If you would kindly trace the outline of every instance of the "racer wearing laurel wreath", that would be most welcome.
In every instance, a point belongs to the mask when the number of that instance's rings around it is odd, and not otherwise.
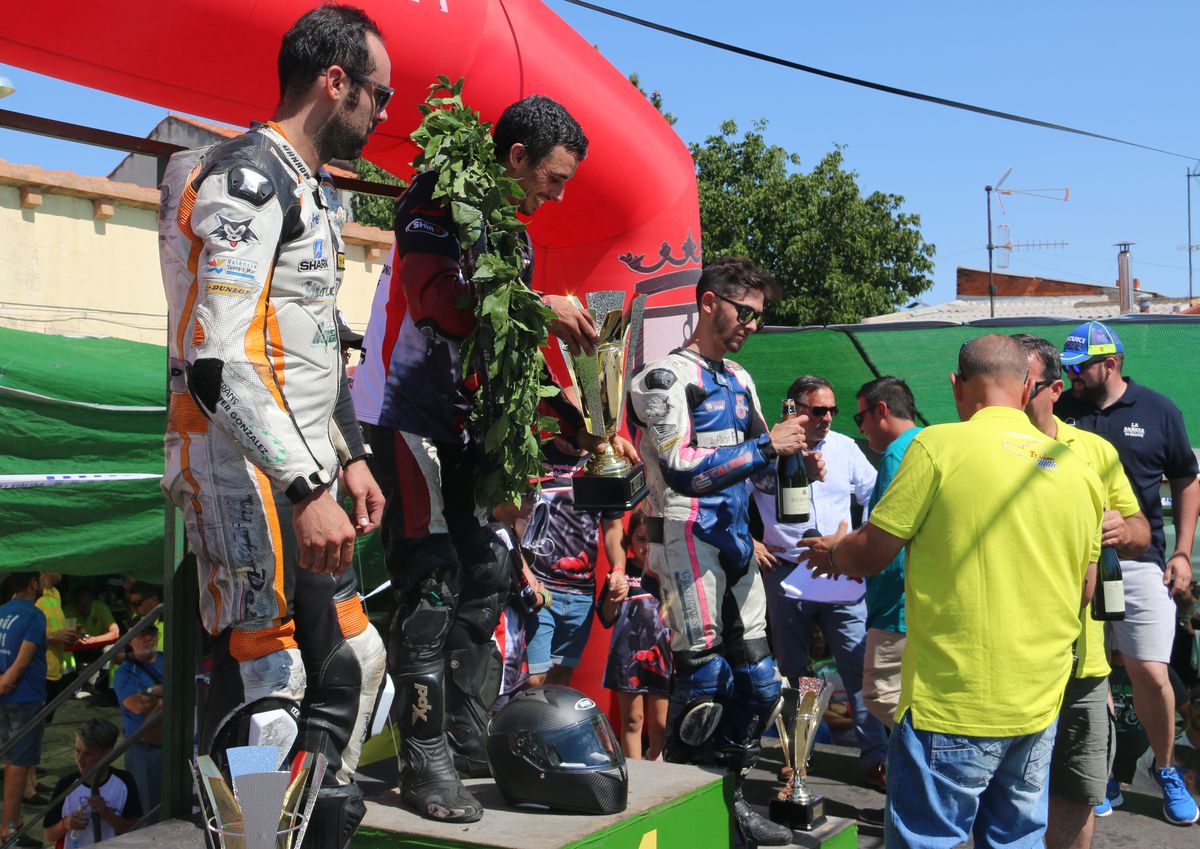
[[[388,500],[381,526],[394,604],[388,639],[389,670],[394,677],[401,735],[402,801],[424,817],[469,823],[482,817],[482,806],[462,784],[455,769],[469,775],[488,774],[482,743],[489,709],[498,692],[502,665],[491,636],[507,602],[510,580],[506,551],[496,535],[488,532],[474,491],[485,458],[466,425],[480,377],[462,366],[459,348],[476,326],[474,289],[449,205],[433,196],[439,174],[433,169],[417,175],[395,206],[396,247],[379,280],[364,342],[365,356],[351,387],[356,409],[374,449],[373,469]],[[547,201],[559,202],[587,150],[587,139],[576,121],[559,103],[537,94],[508,106],[494,126],[495,156],[524,192],[517,211],[530,217]],[[542,298],[555,315],[548,328],[574,352],[593,352],[598,337],[591,315],[563,296]],[[601,440],[586,432],[581,413],[560,397],[546,399],[566,438],[582,450],[600,450]],[[526,235],[522,281],[532,281],[533,251]],[[617,449],[637,454],[623,441]]]

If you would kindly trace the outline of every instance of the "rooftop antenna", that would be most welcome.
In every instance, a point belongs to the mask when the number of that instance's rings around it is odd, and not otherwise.
[[[1015,246],[1007,237],[1005,243],[998,245],[993,243],[992,216],[992,194],[996,192],[1002,215],[1005,211],[1002,196],[1023,195],[1065,202],[1069,199],[1069,188],[1039,189],[1022,189],[1002,188],[1013,169],[1011,165],[995,184],[985,186],[987,205],[987,230],[989,315],[995,317],[994,302],[996,291],[993,272],[993,255],[996,248],[1001,247],[1003,267],[1007,267],[1009,252],[1016,247],[1060,247],[1067,243],[1025,243]]]

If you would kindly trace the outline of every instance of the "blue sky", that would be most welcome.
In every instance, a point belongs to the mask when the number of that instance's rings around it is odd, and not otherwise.
[[[1116,279],[1116,241],[1133,241],[1133,270],[1145,288],[1180,297],[1187,294],[1186,172],[1189,160],[1016,124],[878,93],[743,58],[647,30],[556,0],[546,2],[624,73],[636,71],[647,89],[659,89],[684,141],[700,141],[730,117],[743,129],[765,117],[768,140],[799,154],[808,169],[835,143],[844,145],[846,164],[859,173],[861,188],[901,194],[907,211],[921,215],[924,238],[937,245],[935,287],[922,298],[932,303],[953,298],[956,265],[986,268],[985,187],[1013,165],[1007,188],[1071,187],[1068,204],[1025,197],[1006,198],[1007,215],[994,208],[994,222],[1010,224],[1013,241],[1066,240],[1066,249],[1013,252],[1012,272],[1109,283]],[[614,9],[827,70],[1098,132],[1200,157],[1200,112],[1191,101],[1196,75],[1195,3],[859,3],[759,2],[737,4],[671,0],[643,3],[609,0]],[[166,111],[0,65],[18,88],[0,107],[140,135],[147,133]],[[15,162],[103,175],[121,158],[114,152],[0,131],[0,157]],[[1200,183],[1193,180],[1193,239],[1200,242]]]

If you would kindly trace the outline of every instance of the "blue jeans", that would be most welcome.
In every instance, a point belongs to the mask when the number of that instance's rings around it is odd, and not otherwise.
[[[808,675],[809,643],[813,625],[819,627],[830,649],[846,690],[854,720],[862,765],[871,766],[886,758],[887,738],[885,726],[866,709],[862,694],[866,639],[866,600],[851,604],[800,601],[786,597],[778,588],[778,579],[774,579],[774,588],[768,583],[767,597],[772,649],[783,676],[789,679]]]
[[[907,712],[893,730],[889,745],[887,771],[889,789],[885,815],[885,845],[890,848],[949,849],[963,844],[973,835],[976,849],[995,847],[1041,849],[1046,829],[1048,808],[1048,777],[1057,721],[1041,732],[1015,737],[980,737],[915,730],[911,723],[911,712]]]
[[[162,749],[160,745],[135,743],[126,752],[124,756],[125,769],[133,776],[139,795],[142,809],[145,814],[161,802],[162,776]],[[146,822],[153,823],[159,822],[161,811]]]
[[[531,675],[547,672],[553,665],[574,668],[578,666],[589,636],[593,616],[594,598],[590,595],[557,591],[552,586],[553,606],[538,611],[536,629],[527,638],[527,654],[528,670]]]

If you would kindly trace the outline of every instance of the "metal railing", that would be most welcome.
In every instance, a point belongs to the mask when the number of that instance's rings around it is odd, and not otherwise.
[[[149,613],[141,618],[124,634],[105,649],[99,657],[79,672],[74,685],[66,688],[51,700],[7,742],[0,746],[0,761],[4,760],[10,750],[66,701],[73,698],[77,690],[85,683],[136,636],[147,629],[155,626],[164,606],[160,604]],[[43,819],[46,813],[58,805],[73,791],[82,784],[90,786],[90,781],[141,740],[146,734],[160,726],[163,716],[162,708],[149,713],[145,720],[134,732],[123,739],[103,758],[53,799],[34,816],[27,819],[24,825],[10,835],[0,847],[16,846],[16,841]],[[141,824],[162,806],[158,805],[138,820],[134,827]]]

